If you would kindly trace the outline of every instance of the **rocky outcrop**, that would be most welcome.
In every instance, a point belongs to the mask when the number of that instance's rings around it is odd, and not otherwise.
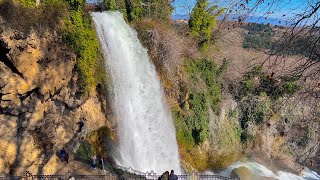
[[[262,176],[255,174],[248,169],[249,168],[244,167],[240,167],[235,169],[231,172],[231,177],[236,178],[238,178],[248,180],[257,180],[255,179],[264,180],[275,180],[275,178],[267,177]]]
[[[40,35],[36,33],[31,33],[26,35],[19,32],[1,27],[0,42],[0,143],[0,174],[16,174],[21,175],[27,170],[34,174],[39,173],[53,174],[58,170],[60,162],[56,160],[55,153],[64,146],[70,152],[75,150],[79,136],[83,136],[83,133],[78,133],[78,123],[82,118],[85,123],[85,132],[91,132],[107,124],[106,116],[98,98],[94,95],[86,99],[82,98],[77,87],[77,76],[74,70],[74,66],[76,61],[76,57],[55,33],[47,33]]]

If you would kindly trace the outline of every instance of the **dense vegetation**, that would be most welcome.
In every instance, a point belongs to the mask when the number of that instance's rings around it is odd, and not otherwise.
[[[287,96],[291,96],[300,90],[300,87],[297,82],[293,79],[288,79],[281,77],[275,77],[273,73],[268,75],[262,70],[262,66],[257,66],[247,73],[241,83],[240,88],[239,94],[240,108],[240,115],[239,119],[241,126],[242,130],[241,139],[244,142],[248,142],[252,141],[256,137],[252,131],[252,126],[258,126],[263,124],[267,122],[276,112],[273,108],[278,102],[279,98],[283,98]]]
[[[100,84],[104,85],[105,81],[105,70],[103,64],[104,62],[99,52],[99,44],[97,36],[95,32],[91,18],[88,12],[84,10],[86,2],[81,0],[68,1],[60,0],[49,0],[41,1],[41,3],[38,7],[35,0],[20,0],[17,4],[10,0],[3,2],[0,6],[0,15],[9,21],[12,28],[28,33],[32,30],[42,33],[48,31],[55,31],[62,35],[63,41],[72,48],[77,55],[76,69],[78,74],[78,82],[80,90],[87,96],[93,88]],[[28,18],[28,22],[24,20]]]
[[[129,0],[131,1],[125,0],[104,0],[103,5],[104,9],[109,10],[117,10],[123,13],[124,17],[124,18],[130,22],[132,21],[136,21],[140,20],[144,18],[149,18],[160,19],[165,20],[165,21],[169,19],[173,10],[173,8],[169,2],[165,0],[156,0],[152,1],[146,0]]]
[[[181,159],[191,166],[197,170],[205,170],[209,168],[224,168],[243,156],[244,145],[249,147],[263,135],[264,126],[270,124],[270,120],[281,121],[286,118],[273,118],[279,115],[275,109],[279,100],[293,95],[301,89],[296,78],[288,77],[277,77],[273,74],[268,74],[263,71],[263,66],[257,66],[248,72],[236,82],[239,88],[235,94],[231,95],[236,104],[236,108],[224,108],[223,104],[224,98],[222,87],[222,76],[228,65],[226,59],[219,68],[215,63],[206,53],[212,43],[212,38],[217,16],[224,10],[214,6],[210,6],[208,0],[198,0],[191,14],[189,23],[184,30],[188,33],[177,33],[168,20],[172,12],[172,6],[165,0],[156,0],[151,2],[146,0],[104,0],[103,9],[121,11],[125,19],[137,29],[139,38],[148,49],[149,55],[155,65],[165,89],[166,94],[177,102],[172,107],[177,138]],[[76,67],[79,87],[86,96],[99,84],[105,84],[105,76],[103,60],[99,51],[99,43],[93,26],[91,17],[85,9],[86,2],[82,0],[44,0],[38,7],[35,0],[19,0],[17,5],[10,1],[4,1],[0,6],[0,15],[10,22],[13,28],[22,31],[32,29],[41,32],[52,30],[56,31],[62,36],[64,43],[68,44],[77,55]],[[280,52],[281,54],[310,56],[312,50],[305,50],[301,44],[318,43],[313,36],[296,38],[291,48],[284,48],[286,42],[275,42],[276,32],[270,25],[250,23],[243,27],[249,32],[244,35],[243,48],[267,49],[271,52]],[[96,153],[103,154],[110,151],[109,147],[100,145],[113,140],[104,138],[111,136],[107,128],[103,128],[87,136],[81,144],[75,155],[80,160],[89,162],[92,154]],[[274,133],[275,140],[271,143],[278,152],[284,141],[281,135]],[[311,59],[318,60],[319,56],[311,56]],[[193,48],[193,44],[197,45],[200,50]],[[184,34],[192,34],[191,38]]]
[[[97,36],[93,26],[91,18],[89,14],[82,9],[86,2],[81,1],[69,1],[69,17],[64,19],[64,22],[62,30],[62,35],[65,42],[72,46],[78,57],[76,65],[77,70],[79,77],[79,81],[78,81],[80,89],[87,95],[98,83],[103,83],[105,74],[103,66],[100,66],[104,63],[102,57],[99,53],[99,44]]]
[[[269,24],[251,23],[246,24],[248,25],[244,25],[245,29],[249,31],[245,34],[243,44],[243,48],[265,49],[270,50],[271,53],[279,55],[288,55],[290,56],[295,55],[299,55],[307,57],[311,60],[319,60],[319,56],[316,55],[317,51],[315,48],[309,48],[310,45],[315,46],[313,47],[319,46],[320,43],[317,40],[316,36],[312,34],[301,36],[294,38],[290,38],[290,34],[278,34],[282,31],[283,27],[275,26],[273,27]]]
[[[254,23],[247,23],[249,24],[244,27],[248,30],[248,33],[245,35],[243,43],[243,48],[247,48],[266,49],[270,49],[274,48],[274,43],[272,38],[274,37],[274,33],[272,30],[271,26],[268,24],[269,25]]]
[[[183,68],[185,79],[183,85],[181,85],[180,106],[173,109],[175,118],[176,134],[179,145],[180,155],[196,168],[200,170],[204,170],[210,167],[220,167],[229,160],[217,162],[221,156],[217,155],[211,156],[213,151],[201,155],[197,149],[197,147],[202,146],[204,142],[208,142],[212,134],[210,126],[210,122],[213,118],[211,114],[215,114],[219,112],[219,104],[222,98],[220,80],[222,74],[227,66],[227,60],[219,68],[212,60],[204,59],[188,59],[184,64]],[[217,137],[216,140],[220,139],[220,143],[227,142],[222,138],[226,138],[230,135],[225,134],[221,131],[216,133]],[[224,126],[221,122],[219,126]]]
[[[80,143],[80,145],[75,154],[75,158],[81,161],[83,161],[87,163],[91,163],[92,159],[91,158],[92,155],[95,155],[104,156],[105,161],[106,160],[110,159],[111,154],[111,150],[112,144],[114,140],[109,128],[105,126],[104,126],[95,131],[90,133],[91,134],[87,134],[86,138],[82,139]]]
[[[274,100],[275,100],[288,94],[293,94],[299,90],[299,86],[297,84],[294,79],[291,79],[283,77],[274,77],[274,74],[266,75],[266,73],[262,71],[262,66],[257,66],[250,71],[245,75],[244,79],[241,83],[241,88],[240,93],[239,91],[241,97],[248,95],[265,95],[270,97]]]
[[[20,1],[17,3],[11,0],[7,0],[3,1],[0,1],[0,15],[8,22],[10,27],[26,34],[30,33],[32,30],[37,32],[41,34],[47,31],[51,32],[59,30],[59,28],[61,25],[61,19],[67,16],[67,5],[64,1],[58,0],[47,0],[43,1],[42,5],[38,7],[35,7],[35,1],[30,0]]]
[[[184,139],[191,139],[193,144],[199,144],[205,141],[209,136],[209,108],[216,109],[219,99],[221,95],[221,88],[219,83],[220,71],[213,62],[205,59],[188,60],[185,66],[185,73],[187,74],[189,81],[193,85],[190,87],[185,89],[187,98],[185,100],[183,109],[184,108],[187,112],[185,116],[182,116],[184,122],[188,128],[188,136]]]

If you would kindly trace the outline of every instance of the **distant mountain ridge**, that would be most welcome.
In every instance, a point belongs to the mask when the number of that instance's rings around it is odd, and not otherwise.
[[[272,25],[277,25],[286,26],[290,23],[289,22],[280,18],[267,18],[260,16],[249,16],[244,19],[244,22],[258,23],[261,24],[263,23],[264,24],[270,23]],[[174,14],[172,17],[173,20],[187,20],[191,17],[187,14]],[[228,18],[229,21],[236,20],[238,19],[239,15],[234,14],[230,14],[229,13]],[[219,16],[218,19],[221,20],[225,17],[223,16]]]
[[[191,17],[189,15],[185,14],[174,14],[172,17],[173,20],[187,20]]]

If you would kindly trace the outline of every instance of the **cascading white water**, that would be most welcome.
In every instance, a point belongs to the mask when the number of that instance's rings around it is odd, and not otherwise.
[[[153,169],[157,174],[172,169],[180,174],[180,166],[175,132],[170,112],[165,104],[163,92],[157,76],[155,68],[149,60],[147,51],[140,43],[136,33],[124,20],[121,13],[117,12],[108,12],[98,13],[96,12],[92,14],[107,65],[108,71],[111,75],[112,81],[112,94],[114,111],[118,119],[119,141],[119,149],[121,158],[119,161],[121,165],[127,167],[131,166],[134,169],[145,172]]]

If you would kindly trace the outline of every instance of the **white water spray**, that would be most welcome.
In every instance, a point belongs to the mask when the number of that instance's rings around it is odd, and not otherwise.
[[[267,177],[276,179],[281,180],[319,180],[320,176],[315,172],[311,171],[310,170],[306,168],[301,172],[300,176],[294,174],[289,172],[282,171],[278,171],[275,173],[268,169],[264,166],[258,163],[254,162],[236,162],[223,171],[219,173],[219,174],[223,176],[230,177],[232,171],[237,168],[242,167],[246,167],[252,173],[263,177]]]
[[[127,167],[131,166],[134,169],[145,172],[152,170],[159,174],[167,170],[174,169],[179,175],[180,169],[178,150],[174,128],[170,112],[165,104],[163,92],[157,76],[155,68],[149,60],[147,51],[140,43],[136,32],[128,26],[119,12],[108,12],[98,13],[96,12],[92,14],[107,65],[108,71],[111,75],[112,79],[112,94],[114,111],[118,119],[119,141],[119,149],[121,158],[119,161],[121,165]]]

